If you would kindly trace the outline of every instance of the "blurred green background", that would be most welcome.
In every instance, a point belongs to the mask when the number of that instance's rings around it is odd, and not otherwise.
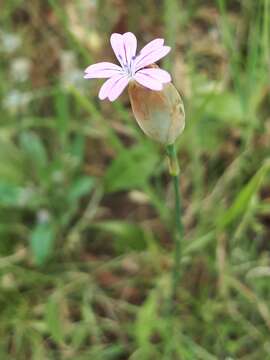
[[[270,0],[154,0],[142,1],[106,0],[59,0],[40,1],[2,0],[0,18],[0,349],[0,360],[47,359],[106,359],[253,360],[270,359],[270,152],[269,42],[270,22]],[[185,235],[183,244],[182,279],[178,289],[175,317],[167,318],[162,309],[170,291],[170,275],[173,259],[173,190],[167,171],[164,149],[144,136],[131,114],[127,92],[115,103],[98,101],[97,94],[102,81],[87,81],[82,78],[85,67],[94,62],[114,59],[109,43],[110,33],[131,31],[136,34],[140,48],[155,37],[164,37],[173,50],[160,64],[172,73],[175,84],[183,96],[186,110],[187,128],[176,143],[181,167],[181,189],[183,196]]]

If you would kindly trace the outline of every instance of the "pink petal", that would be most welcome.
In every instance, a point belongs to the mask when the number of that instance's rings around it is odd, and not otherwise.
[[[130,63],[132,58],[134,58],[136,54],[137,46],[137,40],[134,34],[130,32],[126,32],[128,33],[123,34],[123,40],[126,53],[127,63],[131,64]]]
[[[138,71],[137,73],[143,74],[152,78],[162,83],[167,83],[171,81],[171,75],[166,71],[161,69],[155,68],[146,68]]]
[[[125,89],[129,82],[129,78],[128,77],[124,77],[122,78],[113,85],[115,86],[112,87],[108,97],[111,102],[117,99],[122,93],[124,89]]]
[[[108,78],[119,73],[122,69],[121,67],[115,64],[108,62],[101,62],[99,63],[93,64],[89,66],[86,68],[84,78],[88,79],[93,78]]]
[[[171,49],[169,46],[163,46],[163,47],[151,50],[149,53],[145,53],[141,54],[136,58],[135,63],[135,71],[136,71],[144,67],[154,63],[162,58],[168,54]]]
[[[116,56],[123,68],[124,66],[125,65],[130,64],[132,57],[134,57],[136,53],[137,44],[137,40],[134,34],[130,32],[126,33],[122,35],[117,33],[112,34],[110,39],[111,45]]]
[[[146,54],[153,50],[154,49],[156,49],[162,47],[164,44],[164,39],[156,39],[151,41],[141,49],[139,54]]]
[[[115,75],[106,81],[102,86],[100,90],[98,95],[101,100],[103,100],[108,97],[110,101],[114,101],[123,91],[124,89],[127,85],[129,81],[128,77],[124,75]]]
[[[152,77],[147,74],[144,74],[144,73],[140,71],[135,74],[134,79],[139,83],[145,87],[149,88],[149,89],[158,91],[162,90],[162,86],[163,87],[161,82]]]

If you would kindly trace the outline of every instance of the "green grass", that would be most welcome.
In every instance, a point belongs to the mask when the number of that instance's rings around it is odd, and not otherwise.
[[[97,1],[97,10],[86,9],[83,1],[68,2],[52,0],[47,3],[36,0],[31,5],[19,0],[6,2],[0,16],[0,346],[0,360],[48,359],[215,360],[253,360],[270,359],[270,265],[269,228],[270,214],[269,196],[270,163],[269,62],[270,0],[167,1],[131,2],[118,9],[112,1]],[[183,242],[182,277],[177,292],[175,316],[167,317],[164,307],[171,290],[171,271],[173,263],[173,188],[168,174],[164,149],[143,136],[132,115],[127,95],[123,95],[117,103],[100,102],[97,97],[99,81],[73,81],[70,75],[83,74],[84,67],[93,61],[100,61],[111,56],[108,40],[111,31],[127,31],[126,22],[138,37],[140,46],[155,37],[164,36],[174,49],[163,65],[172,72],[176,85],[184,98],[187,126],[176,145],[181,169],[181,189],[183,198],[185,237]],[[30,59],[30,75],[22,80],[16,62],[19,58]],[[13,49],[10,35],[19,37],[19,45]],[[69,61],[69,71],[63,74],[63,58]]]

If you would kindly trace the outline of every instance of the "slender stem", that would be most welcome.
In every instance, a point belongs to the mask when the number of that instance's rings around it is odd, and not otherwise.
[[[177,232],[174,236],[175,245],[174,260],[174,267],[172,273],[172,281],[171,300],[171,304],[175,298],[181,274],[180,270],[181,264],[181,244],[184,234],[184,229],[182,221],[181,200],[181,196],[179,186],[179,169],[177,157],[175,147],[174,145],[167,145],[166,149],[169,160],[169,170],[172,177],[175,195],[175,223]]]

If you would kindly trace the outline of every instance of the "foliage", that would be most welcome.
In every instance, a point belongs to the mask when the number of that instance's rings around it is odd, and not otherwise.
[[[12,0],[4,3],[0,16],[0,270],[0,359],[162,359],[201,360],[230,359],[253,360],[270,358],[270,284],[269,225],[270,217],[269,190],[270,168],[269,145],[270,141],[269,88],[270,0],[148,1],[125,2],[103,1],[31,1]],[[164,66],[172,72],[175,84],[183,95],[187,116],[187,127],[177,144],[184,206],[185,239],[183,245],[183,276],[178,288],[175,316],[169,317],[164,310],[170,290],[170,274],[173,257],[172,226],[173,190],[168,177],[164,149],[148,140],[138,128],[132,116],[127,96],[123,95],[117,103],[100,102],[97,98],[98,83],[82,80],[83,70],[91,61],[100,61],[109,52],[108,37],[112,31],[123,32],[128,28],[136,34],[141,45],[155,37],[164,36],[174,50]]]

